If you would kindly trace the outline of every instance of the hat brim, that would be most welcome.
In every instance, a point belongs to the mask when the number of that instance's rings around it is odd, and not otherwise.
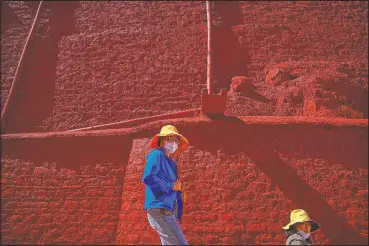
[[[316,222],[312,220],[309,220],[305,221],[299,221],[291,222],[282,228],[285,230],[289,230],[291,226],[296,224],[297,223],[309,222],[311,225],[311,232],[313,232],[319,229],[320,227],[320,225]]]
[[[309,221],[311,225],[311,232],[313,232],[319,229],[320,227],[320,225],[314,221],[312,220]]]
[[[182,151],[181,152],[186,150],[187,149],[189,145],[189,140],[188,142],[187,138],[182,135],[178,133],[172,132],[173,133],[163,134],[156,134],[152,139],[150,145],[151,148],[159,148],[158,141],[160,137],[176,135],[177,136],[180,138],[180,143],[178,147],[178,150]]]

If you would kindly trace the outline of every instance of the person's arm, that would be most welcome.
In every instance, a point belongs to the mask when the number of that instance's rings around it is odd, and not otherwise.
[[[173,183],[169,181],[162,177],[158,176],[158,175],[162,161],[162,157],[160,152],[156,151],[154,151],[149,155],[144,172],[142,180],[146,185],[148,185],[151,190],[156,197],[161,195],[162,193],[166,193],[170,192],[173,188]]]
[[[305,243],[302,239],[293,239],[293,241],[292,239],[288,245],[306,245],[306,241]]]

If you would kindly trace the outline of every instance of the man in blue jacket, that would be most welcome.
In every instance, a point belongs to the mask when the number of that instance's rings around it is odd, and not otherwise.
[[[145,203],[144,208],[147,212],[149,222],[152,227],[159,235],[162,245],[188,245],[185,237],[177,222],[176,218],[181,221],[183,206],[181,195],[181,183],[178,177],[178,171],[176,163],[172,158],[175,153],[177,154],[187,149],[189,144],[188,140],[178,132],[174,126],[170,125],[164,125],[159,134],[155,135],[150,145],[153,149],[147,156],[147,161],[142,179],[145,184]]]

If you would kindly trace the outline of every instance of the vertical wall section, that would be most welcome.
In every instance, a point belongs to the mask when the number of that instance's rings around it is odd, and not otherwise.
[[[8,115],[5,120],[7,125],[6,130],[7,133],[23,132],[38,132],[42,130],[40,127],[43,121],[51,112],[54,106],[55,83],[57,76],[57,63],[59,51],[59,43],[63,36],[68,35],[74,32],[74,10],[80,4],[77,2],[44,2],[42,10],[40,14],[41,21],[35,28],[36,35],[30,42],[30,48],[23,59],[25,64],[23,71],[20,76],[20,81],[14,96],[12,97]]]
[[[144,208],[144,186],[141,179],[147,156],[150,150],[148,146],[151,137],[158,132],[163,124],[174,124],[190,141],[191,147],[177,159],[187,199],[185,203],[183,222],[181,226],[191,244],[282,244],[286,241],[281,227],[288,223],[290,210],[303,207],[321,226],[321,230],[314,234],[314,242],[320,244],[366,244],[368,239],[368,129],[366,120],[358,120],[355,124],[311,123],[287,122],[283,119],[276,123],[266,117],[262,119],[224,117],[220,119],[167,120],[147,124],[131,135],[120,134],[123,130],[116,130],[108,136],[102,134],[111,130],[98,131],[100,135],[93,136],[93,132],[84,132],[71,137],[72,133],[40,138],[33,137],[3,138],[1,180],[2,184],[1,231],[3,244],[33,243],[38,244],[146,244],[159,243],[158,237],[148,224]]]
[[[69,138],[23,139],[2,143],[1,194],[1,244],[114,244],[119,212],[121,205],[121,196],[125,170],[132,143],[129,138],[119,137],[79,137]]]

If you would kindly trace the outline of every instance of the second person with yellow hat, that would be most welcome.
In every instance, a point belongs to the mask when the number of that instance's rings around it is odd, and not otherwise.
[[[313,245],[311,233],[319,229],[320,225],[314,221],[310,219],[308,215],[305,210],[301,209],[296,209],[291,212],[290,219],[290,223],[283,227],[287,238],[286,245]]]

